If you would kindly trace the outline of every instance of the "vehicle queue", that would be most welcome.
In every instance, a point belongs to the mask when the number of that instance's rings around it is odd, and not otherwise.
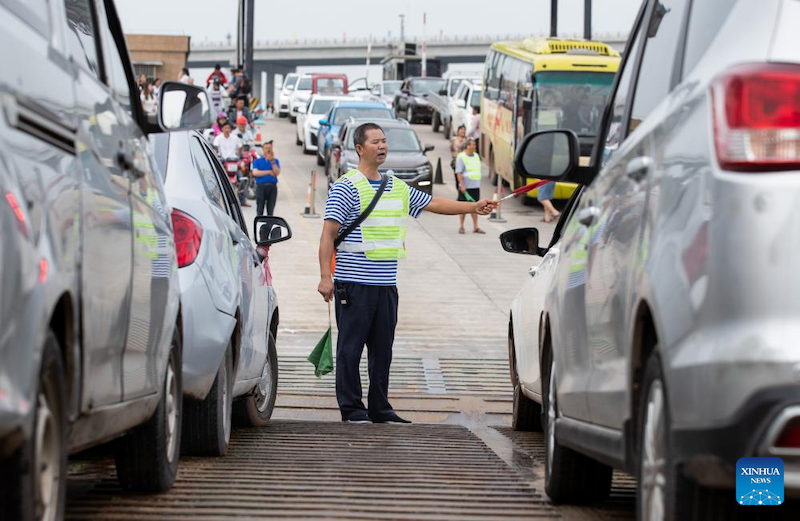
[[[433,170],[411,122],[428,121],[448,137],[479,113],[480,154],[493,182],[514,188],[543,179],[555,184],[555,199],[565,200],[553,237],[543,244],[535,227],[508,231],[499,238],[506,251],[542,257],[509,310],[509,337],[514,429],[543,431],[546,438],[545,486],[550,499],[563,504],[596,501],[609,496],[612,468],[623,468],[638,477],[638,519],[715,519],[735,516],[733,467],[739,457],[775,455],[785,459],[787,498],[800,494],[800,393],[797,384],[798,351],[786,343],[797,328],[793,241],[776,243],[776,222],[792,223],[796,212],[787,202],[799,170],[797,101],[800,57],[791,45],[791,16],[776,16],[782,9],[800,15],[793,0],[758,2],[644,0],[623,58],[601,42],[542,40],[498,43],[490,49],[483,77],[389,79],[354,92],[341,74],[289,74],[278,97],[278,114],[295,119],[297,144],[316,156],[332,184],[355,166],[353,132],[362,121],[380,122],[395,155],[383,167],[422,191],[430,191]],[[34,192],[17,171],[0,168],[4,262],[1,291],[3,324],[28,324],[3,337],[0,346],[0,475],[12,491],[0,499],[3,511],[18,519],[59,519],[64,510],[67,455],[113,439],[120,483],[135,490],[162,491],[173,485],[180,453],[225,455],[233,418],[257,427],[269,420],[277,392],[277,304],[266,249],[292,236],[287,222],[277,217],[257,217],[252,238],[241,213],[237,186],[201,130],[213,122],[209,99],[201,88],[170,82],[161,85],[156,124],[143,114],[119,22],[112,0],[87,5],[91,19],[80,19],[81,10],[55,10],[30,36],[43,39],[56,26],[74,43],[56,51],[73,60],[70,74],[5,30],[9,45],[25,50],[1,59],[11,77],[0,81],[16,110],[1,113],[0,151],[23,166],[31,162],[16,151],[31,147],[50,159],[35,169],[41,181],[61,188],[49,193]],[[103,46],[80,46],[75,27],[93,25]],[[726,11],[711,35],[688,22]],[[55,107],[92,108],[86,118],[45,108],[36,99],[57,101]],[[72,84],[95,96],[90,102],[68,96]],[[37,64],[51,79],[41,83],[35,69],[22,64]],[[770,266],[768,272],[750,276],[752,266]],[[1,24],[22,24],[12,12]]]

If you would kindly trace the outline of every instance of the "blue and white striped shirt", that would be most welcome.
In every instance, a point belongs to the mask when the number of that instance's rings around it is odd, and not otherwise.
[[[337,251],[334,278],[338,281],[369,285],[388,286],[396,286],[397,272],[397,260],[369,260],[364,252],[345,252]],[[358,190],[349,179],[335,184],[329,192],[324,216],[325,220],[332,220],[340,223],[339,234],[357,218],[361,211],[361,205]],[[431,196],[410,186],[410,194],[409,215],[416,218],[421,212],[432,200]],[[344,242],[361,242],[361,225],[345,238]],[[395,179],[391,177],[385,191],[391,191]],[[369,180],[373,188],[377,189],[381,182]]]

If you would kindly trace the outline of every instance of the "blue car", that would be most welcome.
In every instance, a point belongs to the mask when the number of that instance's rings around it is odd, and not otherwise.
[[[386,107],[383,103],[358,101],[348,102],[341,101],[332,107],[326,116],[320,122],[318,133],[317,165],[325,166],[328,157],[328,153],[333,138],[338,135],[343,123],[351,118],[364,119],[397,119],[394,111]]]

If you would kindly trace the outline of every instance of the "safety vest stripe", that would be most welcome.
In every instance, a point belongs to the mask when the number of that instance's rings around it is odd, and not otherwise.
[[[391,239],[389,240],[380,240],[357,243],[343,242],[337,249],[338,251],[349,252],[366,252],[371,250],[375,250],[389,248],[403,248],[403,241],[398,239]]]
[[[371,213],[371,216],[366,219],[362,222],[362,226],[371,227],[379,226],[384,227],[397,227],[404,226],[406,222],[406,218],[386,217],[373,217]]]
[[[375,207],[373,211],[390,210],[394,211],[398,210],[402,210],[404,202],[402,199],[383,199],[387,196],[384,194],[378,202]]]

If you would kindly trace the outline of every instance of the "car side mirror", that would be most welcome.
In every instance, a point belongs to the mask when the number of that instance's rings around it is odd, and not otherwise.
[[[177,82],[167,81],[162,84],[159,94],[157,117],[158,125],[162,131],[176,131],[208,128],[214,124],[214,117],[211,104],[206,90],[197,86]]]
[[[507,252],[531,255],[542,256],[548,251],[539,247],[538,243],[539,237],[538,229],[534,228],[520,228],[504,232],[500,236],[500,241],[503,248]]]
[[[319,123],[320,126],[328,126],[328,119],[324,118],[320,120]]]
[[[455,103],[457,107],[462,109],[466,108],[466,104],[465,100],[461,99],[459,99],[455,101]]]
[[[425,145],[424,148],[424,152],[434,151],[435,147],[434,145]]]
[[[256,242],[258,246],[269,246],[276,243],[288,240],[292,237],[292,231],[286,220],[280,217],[272,216],[262,216],[255,217],[254,223],[255,237],[257,238]]]
[[[579,143],[577,135],[572,130],[548,130],[550,131],[534,132],[524,137],[516,153],[515,162],[516,169],[523,177],[553,180],[558,180],[579,166]]]

